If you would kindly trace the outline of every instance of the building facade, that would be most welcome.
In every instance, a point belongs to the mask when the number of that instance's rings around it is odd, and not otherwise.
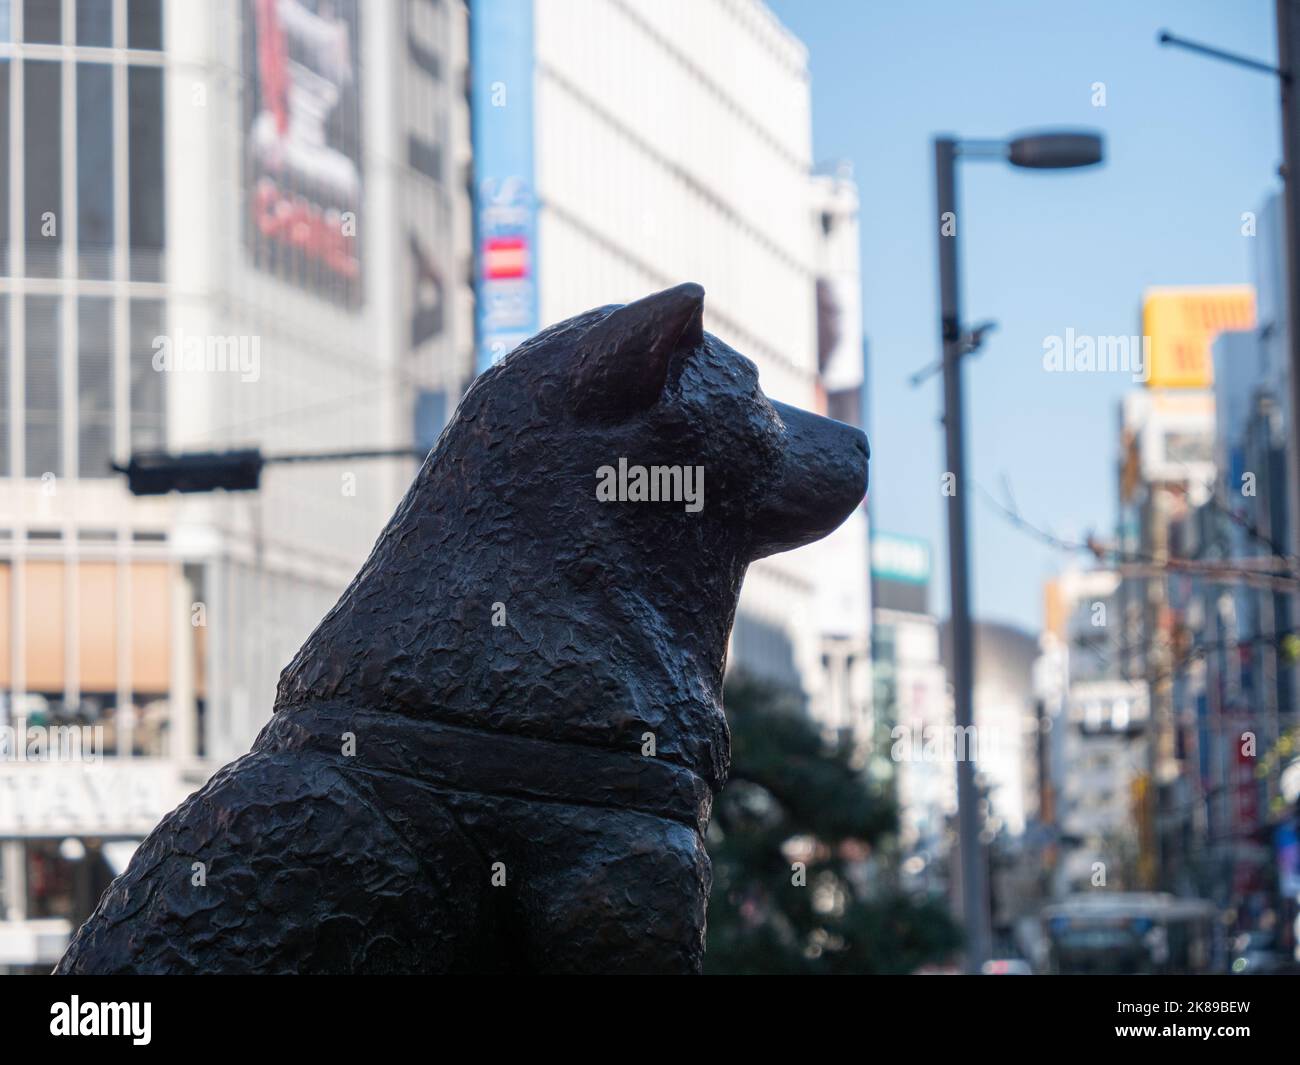
[[[1257,328],[1221,333],[1212,345],[1215,410],[1215,473],[1210,496],[1178,529],[1182,554],[1225,573],[1208,572],[1183,583],[1179,605],[1186,619],[1187,641],[1200,651],[1175,692],[1195,724],[1192,752],[1196,782],[1195,842],[1191,865],[1199,891],[1233,916],[1234,930],[1271,938],[1273,949],[1294,954],[1300,899],[1300,865],[1296,845],[1300,791],[1300,726],[1295,707],[1297,644],[1294,634],[1292,527],[1293,485],[1287,451],[1288,368],[1280,197],[1274,193],[1259,210],[1254,275],[1258,293]]]
[[[984,825],[990,836],[1004,832],[1013,837],[1023,833],[1027,819],[1034,811],[1034,773],[1033,740],[1036,718],[1033,696],[1033,667],[1037,654],[1037,641],[1026,633],[1009,625],[992,622],[976,622],[973,627],[974,674],[973,715],[978,737],[977,770],[980,787],[988,794]],[[941,647],[945,664],[951,663],[951,627],[946,622],[941,629]]]
[[[257,493],[133,498],[110,466],[141,450],[202,451],[254,446],[273,456],[428,444],[473,371],[466,7],[444,0],[365,5],[353,0],[253,0],[196,6],[176,0],[16,0],[0,4],[0,151],[5,151],[0,312],[0,738],[0,968],[49,968],[73,925],[145,831],[221,764],[245,751],[270,712],[278,673],[353,575],[415,470],[412,459],[269,465]]]
[[[1174,580],[1173,568],[1195,555],[1195,515],[1214,495],[1216,411],[1212,346],[1219,335],[1254,328],[1255,296],[1250,286],[1208,286],[1150,289],[1143,298],[1143,333],[1150,345],[1147,386],[1124,397],[1121,405],[1118,545],[1122,559],[1132,564],[1119,589],[1122,639],[1122,678],[1146,685],[1149,701],[1147,768],[1140,780],[1138,876],[1142,887],[1194,894],[1197,877],[1190,859],[1198,834],[1195,816],[1199,787],[1195,766],[1197,715],[1192,692],[1201,684],[1204,662],[1190,636],[1199,623],[1191,605],[1188,580]]]
[[[943,736],[953,727],[953,708],[945,669],[940,656],[940,623],[930,611],[931,552],[927,541],[876,531],[871,540],[872,638],[875,730],[869,772],[889,789],[898,805],[900,815],[899,836],[901,884],[922,894],[944,895],[953,884],[948,860],[953,850],[950,821],[956,814],[955,765],[933,738]]]
[[[1047,584],[1046,620],[1035,670],[1035,690],[1045,712],[1039,717],[1043,755],[1038,760],[1038,821],[1048,830],[1053,843],[1049,888],[1056,898],[1098,887],[1133,890],[1137,883],[1138,830],[1142,784],[1147,768],[1146,737],[1148,702],[1145,684],[1121,676],[1122,645],[1119,602],[1120,575],[1112,569],[1067,570]]]
[[[868,745],[877,732],[872,697],[870,535],[867,503],[865,497],[856,510],[824,540],[813,546],[811,560],[822,659],[811,710],[826,728],[852,737],[861,745]],[[823,168],[813,175],[812,222],[821,236],[815,243],[817,318],[818,409],[832,417],[865,430],[867,393],[861,306],[859,207],[857,188],[848,165],[842,164]]]

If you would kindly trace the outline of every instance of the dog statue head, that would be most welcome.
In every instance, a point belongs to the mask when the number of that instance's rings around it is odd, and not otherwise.
[[[492,425],[528,422],[528,432],[518,434],[520,450],[529,452],[530,477],[553,499],[597,499],[590,489],[593,473],[621,458],[641,467],[703,467],[707,481],[707,501],[684,520],[674,498],[649,501],[666,504],[601,515],[601,507],[589,508],[592,523],[622,519],[642,530],[633,539],[647,538],[647,527],[672,542],[697,539],[701,526],[745,562],[812,542],[835,529],[865,496],[869,453],[866,438],[859,429],[768,399],[760,388],[755,364],[703,329],[704,291],[688,282],[624,306],[599,308],[542,332],[476,381],[461,412]],[[524,456],[512,448],[507,464],[517,471]]]
[[[858,506],[867,489],[869,451],[865,436],[856,428],[768,399],[761,390],[755,364],[703,329],[704,291],[698,284],[682,284],[626,305],[600,308],[550,326],[475,380],[359,575],[282,675],[277,709],[318,699],[349,699],[401,712],[533,735],[635,749],[645,731],[656,732],[661,757],[678,758],[717,782],[725,775],[727,741],[719,701],[727,642],[745,569],[755,559],[810,543],[832,531]]]

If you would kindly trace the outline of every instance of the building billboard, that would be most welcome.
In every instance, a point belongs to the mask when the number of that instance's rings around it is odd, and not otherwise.
[[[0,838],[51,837],[94,835],[109,836],[145,836],[192,788],[181,779],[175,763],[158,758],[136,758],[125,759],[107,758],[94,765],[52,761],[14,762],[0,759]]]
[[[1145,293],[1142,314],[1143,336],[1149,339],[1148,357],[1150,363],[1147,384],[1150,388],[1208,389],[1213,382],[1213,362],[1211,346],[1220,333],[1253,329],[1255,325],[1255,300],[1253,287],[1246,285],[1151,289]]]
[[[871,575],[876,578],[922,584],[930,580],[930,556],[929,545],[925,540],[888,533],[875,533],[871,539]]]
[[[1214,473],[1215,396],[1213,392],[1188,390],[1160,393],[1137,391],[1127,394],[1123,401],[1123,429],[1132,436],[1137,458],[1136,478],[1145,483],[1185,483],[1204,485],[1212,482]]]
[[[929,583],[931,571],[930,549],[927,541],[888,533],[873,533],[870,538],[870,554],[869,567],[873,608],[924,614],[928,612]]]
[[[481,372],[538,330],[537,252],[533,149],[534,36],[532,0],[482,0],[473,6],[471,24],[472,114],[475,175],[476,247],[477,368]]]
[[[243,0],[244,243],[254,265],[285,282],[349,308],[360,307],[363,293],[358,228],[363,189],[360,122],[359,17],[357,0]]]

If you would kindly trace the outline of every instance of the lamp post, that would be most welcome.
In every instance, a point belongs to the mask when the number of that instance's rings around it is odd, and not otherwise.
[[[1090,132],[1060,131],[1021,136],[1008,141],[969,140],[941,137],[934,138],[939,235],[940,318],[943,356],[944,412],[947,472],[953,476],[947,511],[950,581],[950,615],[955,725],[961,737],[973,736],[973,657],[969,593],[966,496],[961,356],[977,350],[981,337],[966,333],[961,325],[957,216],[956,161],[960,158],[1004,160],[1014,166],[1032,169],[1066,169],[1092,165],[1102,161],[1102,137]],[[964,921],[968,938],[968,969],[977,973],[991,950],[991,925],[985,866],[982,860],[974,761],[964,744],[956,761],[959,847]]]

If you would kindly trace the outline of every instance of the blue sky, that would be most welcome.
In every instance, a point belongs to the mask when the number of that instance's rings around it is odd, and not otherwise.
[[[872,506],[877,529],[926,537],[934,547],[933,609],[946,613],[946,537],[939,479],[943,468],[939,377],[914,390],[906,378],[938,357],[937,292],[931,136],[994,137],[1045,126],[1096,127],[1107,137],[1104,168],[1039,174],[994,163],[964,163],[958,176],[966,322],[995,318],[1000,326],[967,369],[968,466],[974,480],[1000,497],[1005,478],[1025,519],[1067,538],[1113,529],[1118,398],[1133,385],[1124,375],[1045,373],[1042,342],[1050,335],[1136,335],[1142,289],[1154,285],[1253,281],[1254,242],[1241,234],[1241,219],[1277,187],[1281,154],[1275,79],[1155,43],[1159,28],[1274,62],[1273,0],[983,0],[769,0],[770,7],[810,47],[815,159],[852,161],[861,193],[864,321],[872,352],[870,411]],[[1011,527],[986,501],[971,493],[973,590],[976,615],[1038,629],[1042,582],[1068,560]],[[1106,107],[1092,106],[1095,82],[1105,83]]]

